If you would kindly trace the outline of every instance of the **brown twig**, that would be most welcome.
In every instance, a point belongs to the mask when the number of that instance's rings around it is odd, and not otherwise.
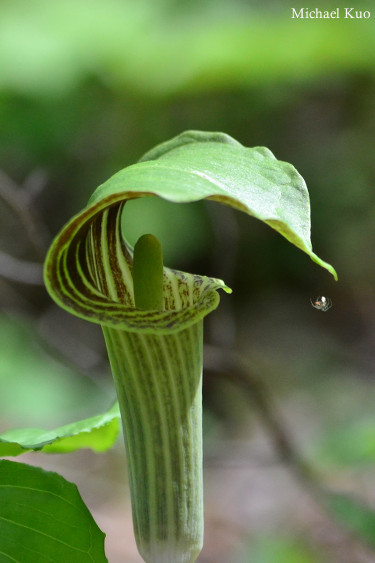
[[[43,286],[43,267],[40,263],[23,260],[13,257],[6,253],[0,250],[0,275],[10,281],[15,282]]]
[[[27,191],[21,188],[0,169],[0,197],[12,210],[18,218],[24,229],[27,236],[27,241],[32,247],[37,258],[42,260],[45,254],[48,238],[44,222],[41,221],[36,211],[30,203],[30,197]]]
[[[317,483],[315,477],[315,471],[309,466],[296,449],[286,429],[282,423],[271,396],[262,380],[257,376],[244,359],[233,351],[210,345],[205,345],[205,366],[213,375],[221,377],[237,386],[241,387],[251,401],[267,432],[281,461],[286,462],[299,479],[316,489]]]

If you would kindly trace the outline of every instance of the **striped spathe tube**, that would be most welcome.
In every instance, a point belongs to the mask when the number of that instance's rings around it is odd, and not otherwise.
[[[133,250],[122,236],[121,215],[125,202],[134,195],[124,193],[106,199],[75,216],[63,229],[52,244],[46,261],[45,276],[48,291],[61,306],[79,317],[101,324],[105,339],[120,406],[127,454],[135,536],[140,554],[146,562],[175,563],[195,562],[203,543],[202,423],[202,378],[203,318],[219,304],[218,288],[230,291],[221,280],[186,273],[163,267],[163,311],[142,310],[135,306],[133,280]]]

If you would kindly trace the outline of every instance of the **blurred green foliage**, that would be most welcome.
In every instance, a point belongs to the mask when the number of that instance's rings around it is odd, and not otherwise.
[[[362,465],[368,465],[372,467],[375,461],[375,420],[367,415],[364,418],[357,416],[355,421],[352,421],[350,425],[341,424],[327,432],[324,437],[317,452],[315,450],[315,456],[319,459],[319,463],[330,466],[356,467]]]
[[[291,20],[289,2],[232,0],[68,0],[64,2],[2,0],[0,7],[0,168],[17,186],[7,185],[0,176],[0,250],[16,258],[40,262],[51,238],[72,214],[84,206],[95,187],[121,168],[135,161],[149,148],[187,129],[223,130],[248,146],[267,145],[279,159],[293,163],[307,181],[312,205],[312,240],[315,252],[336,267],[341,281],[337,284],[272,231],[235,213],[221,217],[215,206],[171,206],[150,202],[131,203],[126,211],[130,239],[150,229],[165,241],[166,264],[223,278],[234,290],[233,296],[224,298],[207,331],[214,343],[235,347],[257,364],[278,400],[289,414],[288,421],[302,449],[339,482],[340,472],[355,468],[356,475],[372,466],[375,446],[373,403],[375,289],[375,166],[374,155],[375,99],[375,33],[373,21],[337,21]],[[0,255],[0,374],[2,427],[68,423],[74,417],[89,416],[108,406],[112,398],[105,357],[96,329],[85,329],[58,315],[42,287],[19,283],[4,271]],[[224,406],[225,386],[206,382],[206,403],[216,424],[215,443],[243,422],[247,437],[254,429],[253,420],[240,415],[246,407],[233,399],[233,410]],[[301,546],[281,546],[277,538],[258,548],[259,560],[280,563],[281,553],[288,553],[289,561],[315,561]],[[326,315],[312,309],[309,299],[322,293],[332,298],[334,306]],[[21,208],[37,217],[39,253],[35,249]],[[373,10],[371,2],[355,0],[351,7]],[[182,237],[173,236],[176,223],[185,231]],[[337,2],[329,1],[324,9],[337,8]],[[353,478],[354,494],[359,485]]]
[[[331,495],[329,506],[331,510],[336,516],[340,522],[347,526],[350,530],[366,540],[368,544],[374,547],[375,543],[374,531],[375,527],[375,511],[368,506],[347,495],[339,494]]]
[[[248,561],[253,561],[257,563],[323,563],[321,557],[313,553],[310,547],[300,540],[286,537],[274,537],[265,537],[251,543],[247,553]],[[246,561],[245,557],[241,557],[241,562]]]
[[[86,377],[78,377],[78,370],[63,364],[50,355],[43,349],[41,341],[35,338],[35,331],[26,323],[0,316],[0,355],[1,359],[0,372],[2,428],[7,429],[24,426],[39,426],[46,423],[51,427],[72,421],[78,416],[83,416],[108,407],[114,396],[102,386],[98,386],[96,382]]]
[[[0,85],[4,89],[11,89],[23,94],[60,97],[71,92],[88,76],[96,76],[115,90],[126,88],[138,94],[154,97],[237,85],[241,87],[278,80],[310,81],[318,75],[333,71],[337,74],[349,70],[371,69],[375,58],[375,41],[371,26],[364,27],[362,22],[340,21],[292,21],[290,5],[284,2],[277,5],[265,3],[261,8],[254,3],[218,1],[182,2],[163,0],[122,1],[118,0],[68,0],[62,3],[35,0],[31,5],[25,0],[3,0],[1,12],[1,59],[2,73]]]
[[[201,202],[183,205],[176,205],[159,198],[146,198],[128,202],[122,216],[124,228],[128,242],[134,246],[140,236],[144,234],[146,225],[149,232],[155,235],[160,241],[162,245],[165,264],[172,264],[181,268],[197,255],[205,253],[212,242],[213,237],[210,227],[209,218]],[[179,237],[177,233],[184,231],[184,237]]]

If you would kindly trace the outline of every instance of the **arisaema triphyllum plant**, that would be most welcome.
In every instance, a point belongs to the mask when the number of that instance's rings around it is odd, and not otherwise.
[[[179,563],[195,561],[202,548],[203,538],[202,413],[203,318],[220,304],[218,290],[231,291],[221,280],[171,269],[163,265],[161,248],[157,239],[146,230],[133,249],[126,240],[126,225],[122,219],[123,209],[133,198],[158,197],[179,204],[207,199],[232,207],[264,222],[283,236],[336,278],[335,270],[313,253],[310,238],[310,211],[309,196],[304,180],[291,164],[278,161],[267,148],[247,148],[226,134],[194,131],[188,131],[158,146],[144,155],[139,162],[118,172],[94,192],[86,207],[66,224],[51,245],[45,264],[45,281],[48,291],[57,304],[76,316],[102,326],[120,408],[128,462],[135,537],[140,554],[146,562]]]

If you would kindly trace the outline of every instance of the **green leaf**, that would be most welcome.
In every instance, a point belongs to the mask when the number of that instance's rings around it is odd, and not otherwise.
[[[85,448],[89,448],[97,452],[101,452],[107,450],[112,447],[118,435],[120,415],[117,402],[110,410],[100,415],[66,425],[51,431],[31,428],[17,429],[5,432],[0,435],[0,456],[16,456],[31,451],[41,451],[44,453],[66,453]]]
[[[375,511],[362,503],[351,497],[343,494],[330,494],[328,497],[328,506],[338,520],[344,524],[349,530],[359,535],[368,542],[371,546],[375,547]]]
[[[104,542],[105,534],[99,529],[79,494],[76,486],[55,473],[45,471],[39,468],[5,460],[0,462],[0,561],[12,561],[22,563],[65,562],[74,563],[107,562],[104,551]]]

